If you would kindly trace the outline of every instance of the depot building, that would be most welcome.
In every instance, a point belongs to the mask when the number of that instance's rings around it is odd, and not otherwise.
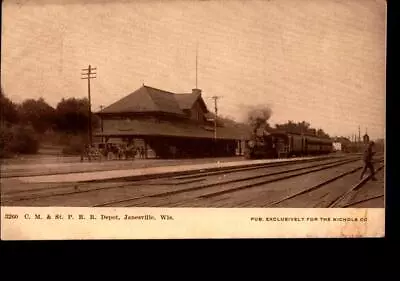
[[[144,148],[146,158],[150,157],[165,158],[221,157],[242,155],[244,143],[251,132],[246,128],[235,126],[227,126],[219,121],[215,127],[214,116],[208,109],[203,99],[201,89],[194,89],[189,93],[174,93],[144,85],[140,88],[96,113],[101,118],[101,128],[94,135],[101,138],[102,142],[126,144]]]

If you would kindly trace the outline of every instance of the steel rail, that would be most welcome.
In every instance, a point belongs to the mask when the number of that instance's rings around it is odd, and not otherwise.
[[[332,208],[336,207],[339,203],[343,201],[345,197],[356,191],[362,187],[371,177],[371,175],[368,176],[360,181],[352,187],[346,192],[340,195],[333,200],[332,200],[328,206],[328,208]],[[376,173],[385,167],[383,166],[385,165],[381,165],[376,171]],[[360,170],[362,168],[361,166]]]
[[[377,199],[384,197],[384,194],[380,195],[378,195],[370,197],[356,201],[346,204],[341,207],[345,208],[349,208],[348,207],[356,205],[362,203]]]
[[[357,161],[358,161],[358,159],[356,160],[344,161],[344,162],[336,164],[324,166],[319,168],[312,169],[309,171],[302,172],[287,176],[280,177],[273,179],[268,180],[255,183],[251,183],[243,186],[238,187],[211,193],[200,196],[202,198],[208,198],[232,192],[257,186],[278,181],[280,181],[299,176],[316,172],[339,166]],[[281,172],[286,173],[291,172],[290,170],[286,171]],[[304,169],[299,169],[301,170],[306,169],[308,168],[302,168]],[[277,174],[281,174],[281,173],[277,173]]]
[[[256,184],[252,183],[245,186],[241,186],[236,188],[232,188],[222,191],[212,193],[200,196],[197,197],[201,197],[214,196],[224,193],[237,191],[237,190],[251,187],[271,182],[301,175],[318,171],[331,168],[337,166],[344,165],[352,162],[359,161],[357,159],[346,160],[342,160],[320,165],[296,168],[288,170],[275,172],[267,174],[260,175],[242,178],[204,185],[164,192],[157,192],[153,194],[142,196],[137,196],[118,200],[114,200],[93,205],[92,207],[102,207],[114,204],[122,203],[147,198],[151,198],[162,197],[179,194],[190,192],[212,187],[247,181],[269,177],[276,175],[288,173],[308,169],[312,169],[305,172],[298,173],[294,175],[286,176],[275,179],[264,180],[260,183]]]
[[[55,189],[59,190],[59,192],[51,192],[47,194],[35,194],[36,196],[29,195],[29,196],[11,199],[9,200],[1,200],[2,204],[5,203],[34,200],[45,198],[78,194],[111,189],[123,188],[128,186],[137,185],[153,185],[157,184],[160,185],[160,183],[147,183],[145,179],[144,181],[129,182],[122,184],[114,186],[109,186],[93,188],[89,188],[86,190],[79,190],[78,185],[83,183],[71,183],[67,186],[55,187],[46,187],[26,190],[14,191],[2,194],[2,198],[8,195],[22,193],[46,191],[46,190],[51,191]],[[313,162],[317,161],[317,159],[306,159],[302,159],[301,162],[293,161],[282,163],[276,166],[287,166],[294,164],[308,163],[308,161]],[[237,168],[227,167],[225,170],[223,166],[220,171],[213,171],[211,175],[217,175],[221,173],[231,173],[238,172]],[[247,167],[246,171],[247,170],[254,170],[272,167],[276,167],[270,164],[278,164],[276,163],[266,163],[255,167]],[[188,183],[188,181],[184,181],[172,184],[177,185]],[[349,161],[349,159],[339,158],[341,159],[333,162],[333,163],[341,161]],[[65,189],[74,189],[68,192],[64,192]],[[318,160],[322,161],[331,159],[323,158],[325,159],[318,159]],[[173,179],[175,178],[170,176],[166,179]],[[157,180],[164,179],[166,178],[157,178]],[[92,184],[90,183],[84,183],[85,185]],[[189,183],[198,181],[189,181]],[[148,181],[155,179],[149,179]]]
[[[292,199],[301,195],[306,194],[321,188],[332,182],[333,182],[348,175],[352,174],[363,168],[364,167],[360,166],[355,168],[348,171],[342,173],[322,182],[315,185],[311,187],[292,194],[285,197],[276,201],[270,203],[265,207],[272,207],[277,205],[288,200]],[[380,162],[382,161],[377,161]]]

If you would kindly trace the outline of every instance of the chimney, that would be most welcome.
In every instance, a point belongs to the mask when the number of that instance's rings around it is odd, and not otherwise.
[[[196,89],[192,89],[192,94],[197,94],[201,95],[202,91],[203,90],[199,89],[195,88]]]

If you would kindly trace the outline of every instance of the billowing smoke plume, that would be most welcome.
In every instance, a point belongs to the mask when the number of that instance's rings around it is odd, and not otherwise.
[[[267,121],[269,120],[272,115],[272,110],[270,106],[258,106],[256,107],[252,107],[248,110],[247,115],[247,120],[248,124],[252,127],[254,133],[256,133],[259,128],[267,125]]]

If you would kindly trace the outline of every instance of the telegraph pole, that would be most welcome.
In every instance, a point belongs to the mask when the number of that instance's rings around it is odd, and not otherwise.
[[[104,129],[103,128],[103,118],[100,117],[101,125],[101,131],[103,134]],[[103,110],[104,106],[102,105],[100,105],[100,110]],[[104,143],[104,139],[102,135],[102,143]]]
[[[88,108],[88,138],[89,144],[91,147],[92,143],[92,121],[91,102],[90,84],[90,80],[96,78],[96,72],[91,72],[97,70],[97,68],[93,68],[90,64],[87,69],[83,69],[81,70],[85,72],[81,74],[83,75],[82,76],[81,79],[85,79],[88,80],[88,99],[89,103]]]
[[[217,100],[221,97],[219,96],[214,96],[210,98],[214,99],[215,116],[214,121],[214,139],[216,142],[217,138],[217,121],[218,113]]]

